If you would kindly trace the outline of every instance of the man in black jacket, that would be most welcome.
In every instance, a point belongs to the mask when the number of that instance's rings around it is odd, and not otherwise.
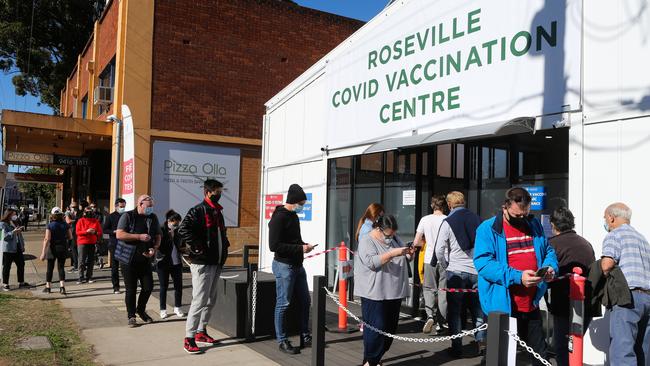
[[[305,271],[302,265],[304,254],[313,250],[314,246],[306,243],[302,240],[298,215],[302,210],[307,198],[305,193],[299,185],[293,183],[289,189],[285,205],[277,206],[269,222],[269,242],[270,250],[275,253],[272,268],[276,281],[275,331],[280,350],[289,354],[299,354],[302,347],[311,346],[312,339],[309,330],[308,322],[309,318],[310,300]],[[300,348],[292,346],[287,337],[284,325],[285,314],[294,293],[300,303],[301,313],[301,331]]]
[[[120,294],[119,273],[119,265],[115,259],[114,255],[117,242],[115,231],[117,230],[120,217],[125,211],[126,201],[122,198],[117,198],[115,202],[115,211],[108,215],[104,221],[102,229],[104,233],[109,235],[109,243],[108,247],[109,255],[109,259],[111,266],[111,278],[114,294]]]
[[[186,323],[186,336],[184,340],[184,350],[189,353],[200,353],[197,343],[213,345],[219,342],[208,335],[206,328],[217,299],[217,283],[224,264],[227,258],[229,243],[226,233],[225,221],[222,212],[223,208],[219,203],[223,190],[223,184],[218,181],[209,179],[204,182],[204,200],[189,210],[181,224],[178,233],[190,250],[193,296]]]

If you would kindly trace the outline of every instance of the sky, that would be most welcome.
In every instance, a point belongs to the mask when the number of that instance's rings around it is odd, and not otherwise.
[[[388,0],[294,0],[299,5],[364,21],[368,21],[382,10],[388,2]],[[6,109],[47,114],[53,114],[53,109],[44,104],[39,105],[40,99],[29,95],[24,97],[17,96],[13,85],[11,81],[12,74],[0,73],[0,110]]]

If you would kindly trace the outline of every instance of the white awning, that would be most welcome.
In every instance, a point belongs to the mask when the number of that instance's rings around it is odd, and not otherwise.
[[[395,138],[381,141],[374,144],[364,151],[364,154],[418,146],[438,144],[449,142],[456,142],[488,138],[523,133],[534,133],[535,129],[535,118],[531,117],[513,119],[506,122],[498,122],[453,129],[448,129],[426,134]]]

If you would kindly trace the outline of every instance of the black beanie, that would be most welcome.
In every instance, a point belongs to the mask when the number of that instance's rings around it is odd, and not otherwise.
[[[303,189],[297,184],[292,184],[289,188],[287,196],[286,203],[290,204],[294,204],[298,203],[307,199],[306,195]]]

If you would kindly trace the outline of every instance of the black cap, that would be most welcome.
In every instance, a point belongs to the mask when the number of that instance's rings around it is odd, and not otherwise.
[[[298,203],[307,199],[306,195],[303,189],[297,184],[292,184],[289,188],[287,196],[286,203],[290,204],[294,204]]]

